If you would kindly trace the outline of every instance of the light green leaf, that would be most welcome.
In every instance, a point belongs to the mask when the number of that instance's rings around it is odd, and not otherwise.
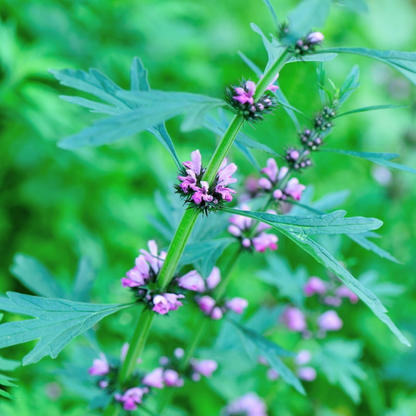
[[[263,75],[263,73],[260,68],[243,53],[240,51],[239,50],[238,54],[252,71],[260,78],[261,75]]]
[[[13,264],[10,269],[11,273],[26,287],[34,293],[41,296],[57,298],[62,298],[66,296],[65,292],[56,281],[52,274],[48,271],[44,265],[34,258],[24,254],[18,253],[14,257]]]
[[[327,214],[316,216],[310,216],[301,217],[277,215],[259,212],[247,211],[229,208],[224,208],[222,211],[251,218],[261,221],[279,230],[283,230],[292,233],[297,233],[301,236],[324,234],[335,234],[360,233],[378,228],[383,224],[380,220],[372,218],[357,217],[345,218],[346,212],[342,210]]]
[[[289,13],[288,17],[290,24],[289,29],[290,27],[289,38],[292,43],[293,42],[306,35],[311,29],[323,27],[328,16],[331,2],[331,0],[303,0],[294,10]]]
[[[255,170],[259,172],[261,171],[261,167],[249,147],[235,140],[232,144],[242,153],[255,169]]]
[[[3,371],[13,371],[20,366],[20,362],[19,361],[11,360],[0,357],[0,370]]]
[[[340,7],[360,14],[363,13],[367,13],[369,12],[369,8],[365,0],[334,0],[334,4]]]
[[[325,53],[327,54],[321,53],[323,54],[314,54],[302,56],[301,58],[293,57],[292,58],[288,59],[287,63],[296,62],[325,62],[330,61],[336,58],[338,54],[332,53]]]
[[[134,57],[131,67],[130,74],[131,82],[130,86],[132,91],[150,91],[150,86],[148,80],[148,72],[141,61],[138,57]]]
[[[317,68],[318,86],[318,91],[320,98],[322,106],[326,104],[325,88],[326,75],[326,71],[324,68],[324,66],[322,62]]]
[[[416,53],[412,52],[391,51],[386,51],[374,50],[366,48],[357,48],[339,47],[337,48],[322,49],[317,53],[349,53],[368,57],[382,62],[392,67],[400,72],[414,84],[416,85]]]
[[[48,355],[55,359],[59,353],[72,339],[86,331],[103,318],[120,310],[133,306],[132,304],[110,305],[82,303],[59,299],[48,299],[11,292],[7,292],[8,298],[0,297],[0,310],[38,318],[5,323],[0,325],[0,348],[3,348],[24,343],[35,340],[40,340],[29,354],[24,357],[23,365],[33,364]]]
[[[342,105],[356,89],[360,86],[359,79],[359,69],[358,65],[355,65],[352,69],[342,85],[339,92],[339,96],[338,100],[340,105]]]
[[[356,380],[364,380],[366,375],[358,361],[361,355],[362,345],[356,341],[334,340],[323,343],[321,349],[314,357],[313,362],[320,372],[324,373],[330,383],[334,385],[338,384],[351,398],[356,403],[360,403],[360,387]]]
[[[377,106],[373,106],[365,107],[353,110],[337,115],[336,118],[338,118],[347,115],[364,112],[378,110],[393,109],[402,108],[406,108],[409,106],[403,105],[375,105]]]
[[[306,395],[305,391],[300,381],[283,362],[280,357],[283,356],[293,356],[294,354],[287,351],[280,347],[257,332],[247,328],[232,320],[231,321],[243,336],[243,341],[245,344],[247,352],[252,356],[257,350],[257,359],[260,355],[264,357],[272,368],[279,373],[283,380],[294,387],[299,393]]]
[[[403,171],[414,174],[416,174],[416,169],[403,165],[393,162],[390,160],[400,156],[399,154],[389,153],[360,152],[352,151],[348,151],[336,149],[328,149],[324,148],[326,149],[322,149],[322,152],[329,152],[356,157],[358,158],[365,159],[376,164],[392,169],[395,169]]]
[[[326,249],[306,235],[300,233],[285,231],[287,230],[280,229],[280,231],[288,237],[330,271],[340,278],[342,282],[360,298],[374,313],[396,336],[404,345],[410,346],[409,342],[394,324],[387,315],[387,311],[380,301],[372,292],[367,289],[345,269],[340,264]]]
[[[275,11],[270,1],[268,0],[263,0],[263,1],[268,9],[271,16],[276,29],[278,30],[280,25]]]
[[[72,292],[73,294],[72,299],[81,302],[87,302],[90,300],[91,294],[92,285],[95,278],[95,270],[89,258],[84,257],[80,259],[78,265],[78,269],[76,274]]]

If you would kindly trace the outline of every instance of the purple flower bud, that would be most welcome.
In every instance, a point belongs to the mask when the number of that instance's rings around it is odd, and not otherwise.
[[[150,387],[161,389],[164,387],[163,383],[164,379],[163,374],[163,368],[159,367],[149,373],[143,378],[142,383]]]
[[[226,302],[226,307],[231,310],[238,314],[243,314],[244,310],[248,305],[248,301],[247,300],[242,298],[236,297]]]
[[[107,382],[109,381],[104,380],[100,380],[99,382],[99,386],[102,390],[103,389],[107,388],[109,383]]]
[[[237,237],[241,236],[242,232],[240,228],[235,225],[230,225],[228,228],[228,232],[234,236]]]
[[[251,246],[251,240],[248,238],[244,238],[242,241],[242,243],[243,247],[247,248]]]
[[[349,298],[350,302],[354,304],[358,302],[359,299],[358,296],[347,287],[345,286],[340,286],[336,291],[336,295],[343,297]]]
[[[278,200],[282,199],[283,195],[283,193],[280,189],[276,189],[273,193],[273,197]]]
[[[89,374],[93,376],[101,376],[105,375],[109,373],[110,369],[109,365],[105,356],[103,353],[99,354],[100,358],[98,359],[94,359],[93,361],[93,365],[88,371]]]
[[[259,187],[263,189],[270,190],[272,188],[272,184],[269,179],[262,177],[264,178],[260,178],[258,182]]]
[[[324,331],[338,331],[343,326],[343,322],[342,321],[334,310],[330,310],[323,313],[323,314],[318,317],[318,324],[321,330]]]
[[[313,32],[309,34],[307,38],[309,42],[314,43],[318,43],[323,41],[324,39],[324,35],[320,32]]]
[[[335,307],[339,307],[341,305],[342,301],[340,297],[336,296],[326,296],[324,299],[324,303],[327,305]]]
[[[220,271],[218,267],[214,267],[212,271],[208,277],[207,276],[206,283],[207,287],[211,290],[215,289],[221,280],[221,276]]]
[[[169,307],[169,303],[165,297],[161,295],[156,295],[153,299],[153,311],[162,315],[166,314],[168,313],[170,309]]]
[[[197,300],[199,306],[202,311],[208,314],[211,312],[214,307],[216,303],[214,299],[212,297],[208,296],[204,296],[200,298]]]
[[[193,365],[193,367],[194,371],[208,378],[212,376],[212,374],[218,367],[218,365],[216,361],[212,360],[202,360]]]
[[[292,150],[290,153],[290,158],[293,160],[297,160],[299,157],[300,156],[298,151],[296,150]]]
[[[324,295],[325,294],[327,290],[326,283],[319,278],[314,276],[308,280],[308,281],[304,287],[304,291],[306,296],[311,296],[315,294],[316,293],[320,295]]]
[[[194,291],[200,292],[204,292],[205,290],[205,284],[203,279],[199,274],[197,271],[193,270],[178,279],[178,285],[183,288]]]
[[[169,359],[169,358],[165,356],[161,356],[159,359],[159,364],[163,366],[164,366],[168,365],[170,360]]]
[[[184,349],[180,348],[176,348],[174,351],[174,356],[178,359],[179,359],[183,358],[184,354]]]
[[[305,317],[302,311],[294,307],[287,308],[282,317],[283,321],[290,330],[296,332],[301,332],[305,331],[307,327]]]
[[[295,363],[300,366],[303,365],[304,365],[311,361],[312,357],[312,355],[310,351],[306,350],[301,350],[298,354],[295,359]]]
[[[169,369],[167,371],[166,369],[163,375],[165,384],[168,386],[175,386],[177,383],[179,379],[179,375],[175,370]]]
[[[211,318],[214,320],[218,320],[222,319],[223,315],[223,313],[220,307],[214,307],[213,311],[212,309]]]
[[[297,374],[300,379],[307,381],[313,381],[315,380],[317,375],[315,369],[311,367],[302,367],[298,369]]]
[[[274,381],[278,379],[280,376],[278,372],[272,368],[269,368],[267,371],[267,377],[270,381]]]
[[[197,382],[200,381],[201,377],[202,376],[198,373],[193,373],[191,377],[193,381]]]

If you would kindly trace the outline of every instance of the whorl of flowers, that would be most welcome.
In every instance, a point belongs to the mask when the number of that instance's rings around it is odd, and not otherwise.
[[[319,132],[324,132],[329,129],[333,127],[333,121],[332,121],[336,116],[336,107],[334,106],[324,106],[321,112],[316,115],[314,121],[314,125],[315,129]]]
[[[228,228],[228,232],[238,239],[242,247],[250,251],[263,252],[267,249],[273,251],[277,250],[278,237],[273,234],[268,234],[264,231],[271,228],[268,224],[260,223],[257,227],[253,219],[239,215],[232,215],[229,220],[231,224]],[[250,211],[250,208],[246,205],[242,205],[242,210],[246,211]],[[268,210],[267,213],[274,214],[278,214],[272,210]]]
[[[199,149],[191,153],[191,161],[184,162],[182,169],[178,177],[181,183],[175,186],[176,191],[185,202],[185,203],[206,215],[211,212],[217,211],[221,209],[225,202],[230,202],[233,198],[232,194],[237,193],[232,189],[227,186],[238,181],[231,176],[237,171],[237,166],[233,163],[227,165],[227,160],[225,157],[211,185],[202,179],[206,170],[202,165]]]
[[[221,412],[221,416],[267,416],[267,410],[265,402],[254,392],[250,392],[240,397],[228,404]]]
[[[246,81],[244,78],[240,83],[228,86],[225,91],[225,100],[233,109],[237,114],[243,117],[250,122],[259,122],[263,120],[265,115],[270,114],[277,107],[277,102],[273,95],[270,95],[267,91],[275,92],[278,87],[274,83],[278,77],[278,73],[275,78],[267,88],[265,93],[254,103],[254,95],[256,91],[256,84],[250,80]]]
[[[317,47],[321,46],[324,39],[324,35],[320,32],[311,32],[304,37],[299,39],[293,44],[289,45],[289,51],[296,56],[300,57],[305,55],[312,54],[316,52]],[[290,26],[286,23],[282,23],[279,29],[278,33],[278,37],[281,42],[287,44],[291,37],[290,34]]]

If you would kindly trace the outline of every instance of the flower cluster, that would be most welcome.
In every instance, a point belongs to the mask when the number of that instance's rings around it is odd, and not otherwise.
[[[344,285],[340,285],[334,282],[326,282],[315,276],[311,276],[304,287],[304,292],[307,297],[310,297],[314,295],[319,295],[319,299],[325,304],[335,307],[341,306],[343,298],[348,298],[352,304],[357,303],[359,299],[357,295]]]
[[[311,32],[303,38],[297,40],[295,44],[289,47],[289,51],[298,57],[303,56],[308,54],[312,54],[316,52],[316,48],[321,45],[324,39],[324,35],[320,32]],[[290,26],[286,23],[281,23],[278,33],[278,37],[283,43],[287,43],[287,40],[290,39]]]
[[[296,356],[294,361],[296,368],[296,373],[300,379],[307,381],[314,381],[316,378],[316,369],[310,366],[305,366],[312,360],[312,355],[310,351],[306,350],[301,350]],[[267,376],[269,380],[273,381],[279,379],[280,375],[276,370],[272,368],[268,368],[267,372]],[[259,363],[268,366],[270,365],[264,357],[260,356],[258,359]]]
[[[164,315],[171,311],[176,310],[184,304],[179,300],[185,297],[183,294],[171,293],[161,293],[157,285],[157,278],[166,256],[166,252],[158,253],[158,249],[155,241],[151,240],[148,244],[149,251],[141,249],[140,254],[135,260],[135,266],[126,273],[126,277],[121,278],[122,287],[128,287],[132,289],[138,301],[142,302],[156,313]]]
[[[202,166],[201,155],[198,149],[191,153],[191,161],[184,162],[182,169],[178,177],[181,183],[175,186],[176,191],[185,202],[187,204],[200,211],[206,215],[210,212],[218,211],[223,206],[224,202],[230,202],[233,198],[232,194],[237,193],[232,189],[227,186],[238,181],[231,176],[236,172],[237,166],[233,163],[227,165],[227,159],[225,158],[222,163],[212,184],[202,180],[206,169]]]
[[[309,150],[314,151],[318,150],[321,145],[323,144],[323,140],[316,131],[308,129],[304,129],[304,131],[299,135],[300,139],[300,141],[305,148],[306,146]]]
[[[287,162],[291,168],[297,171],[312,166],[312,162],[307,156],[310,152],[311,151],[307,150],[300,151],[294,148],[291,148],[286,151],[286,155],[285,158]]]
[[[271,228],[268,224],[260,223],[257,227],[253,219],[244,216],[236,215],[232,215],[229,220],[231,224],[228,228],[228,232],[238,239],[242,247],[248,250],[253,250],[257,252],[263,252],[268,248],[273,251],[278,249],[277,248],[278,237],[273,234],[268,234],[264,231]],[[241,209],[245,211],[250,211],[250,208],[246,205],[242,205]],[[270,210],[266,213],[277,214],[274,210]]]
[[[227,405],[221,412],[221,416],[267,416],[267,410],[265,402],[254,392],[250,392],[241,397],[238,398]]]
[[[195,299],[201,310],[208,316],[215,320],[220,320],[227,311],[231,310],[239,314],[243,313],[244,309],[248,306],[248,301],[242,298],[223,299],[218,301],[215,300],[213,296],[213,292],[221,280],[220,270],[215,266],[212,271],[205,281],[197,272],[193,271],[182,277],[177,280],[178,285],[183,288],[204,294],[203,296],[197,295]]]
[[[300,184],[298,178],[291,178],[287,183],[283,189],[274,189],[286,176],[289,170],[287,167],[283,167],[279,170],[275,160],[271,157],[267,162],[267,167],[262,169],[262,171],[267,177],[259,178],[258,184],[261,189],[267,192],[273,192],[273,197],[279,201],[285,201],[289,197],[299,201],[302,194],[306,187],[304,185]]]
[[[249,80],[248,81],[244,80],[237,85],[227,87],[225,93],[225,100],[233,109],[237,114],[243,117],[248,121],[253,122],[258,122],[264,120],[264,115],[269,114],[276,108],[277,102],[275,98],[267,92],[268,91],[275,92],[278,87],[274,83],[278,77],[278,73],[274,80],[267,88],[265,93],[254,103],[254,97],[256,90],[256,85],[253,81]]]
[[[284,312],[281,319],[288,329],[294,332],[301,332],[305,338],[310,337],[312,333],[308,326],[307,318],[301,310],[293,306],[289,306]],[[329,310],[316,317],[311,317],[310,323],[317,328],[317,336],[324,337],[328,331],[337,331],[341,329],[343,325],[343,323],[335,310]]]
[[[323,132],[329,129],[333,126],[332,120],[336,117],[336,107],[334,106],[324,106],[322,112],[321,112],[315,116],[314,122],[314,126],[317,131]]]

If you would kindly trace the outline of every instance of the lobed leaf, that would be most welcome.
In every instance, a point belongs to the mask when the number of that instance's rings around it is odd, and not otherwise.
[[[224,208],[223,211],[234,214],[244,216],[261,221],[271,226],[276,229],[292,233],[297,233],[302,236],[324,234],[336,234],[359,233],[379,228],[382,224],[380,220],[372,218],[357,217],[345,218],[346,212],[341,210],[328,214],[313,216],[307,216],[303,217],[276,215],[267,213],[247,211],[228,208]]]
[[[118,311],[132,306],[131,304],[107,305],[76,302],[60,299],[50,299],[11,292],[7,292],[7,298],[0,296],[0,310],[38,318],[5,323],[0,325],[0,348],[3,348],[24,343],[35,340],[40,340],[30,353],[23,358],[23,365],[35,363],[47,355],[56,358],[59,353],[72,339],[86,331],[103,318]]]

